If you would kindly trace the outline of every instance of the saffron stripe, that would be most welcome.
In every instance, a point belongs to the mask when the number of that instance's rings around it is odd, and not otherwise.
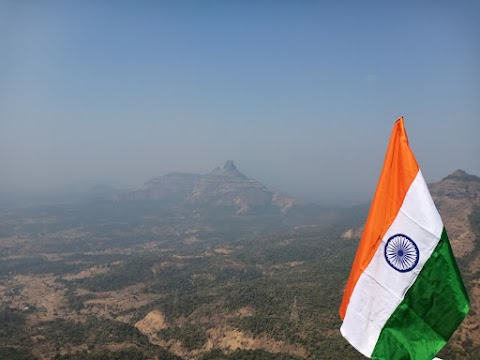
[[[412,152],[409,147],[407,134],[405,130],[403,116],[396,121],[393,128],[383,167],[361,240],[355,257],[339,311],[341,319],[344,319],[354,289],[361,275],[370,263],[383,239],[385,232],[389,229],[397,214],[404,200],[406,194],[418,172],[419,168]]]

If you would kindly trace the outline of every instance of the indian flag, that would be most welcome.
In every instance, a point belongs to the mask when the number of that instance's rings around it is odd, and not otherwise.
[[[402,116],[394,125],[383,168],[359,246],[346,287],[340,310],[340,316],[343,321],[340,332],[356,349],[369,358],[394,360],[399,359],[431,360],[446,343],[469,311],[469,301],[443,224],[409,144]]]

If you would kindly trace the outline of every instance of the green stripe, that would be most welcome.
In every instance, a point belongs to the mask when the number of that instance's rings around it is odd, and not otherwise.
[[[414,283],[406,294],[404,299],[386,323],[380,335],[372,355],[372,359],[405,360],[431,360],[446,343],[466,315],[469,309],[469,299],[461,278],[445,229],[444,229],[439,243],[419,274]]]

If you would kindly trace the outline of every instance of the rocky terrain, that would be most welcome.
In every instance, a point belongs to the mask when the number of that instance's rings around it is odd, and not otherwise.
[[[293,199],[279,195],[241,173],[229,160],[224,166],[204,175],[173,173],[150,180],[140,188],[117,197],[115,201],[108,197],[87,203],[30,207],[0,211],[0,359],[107,360],[155,359],[238,360],[363,359],[339,334],[340,322],[338,308],[369,206],[344,209],[301,204]],[[479,177],[457,171],[429,187],[447,228],[472,305],[471,312],[441,353],[439,357],[451,360],[475,360],[480,358],[479,315],[480,307],[480,228]]]

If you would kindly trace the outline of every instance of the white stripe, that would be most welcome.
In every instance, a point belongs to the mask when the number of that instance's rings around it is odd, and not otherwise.
[[[367,357],[371,356],[382,329],[387,321],[403,299],[406,292],[410,288],[426,261],[430,257],[440,238],[443,228],[443,223],[433,202],[424,179],[420,171],[419,171],[408,191],[398,214],[391,226],[387,231],[373,258],[359,279],[352,293],[341,330],[342,335],[359,351]],[[396,270],[387,263],[384,254],[385,244],[390,237],[399,233],[404,234],[411,238],[417,245],[420,253],[418,263],[412,271],[403,273]]]

